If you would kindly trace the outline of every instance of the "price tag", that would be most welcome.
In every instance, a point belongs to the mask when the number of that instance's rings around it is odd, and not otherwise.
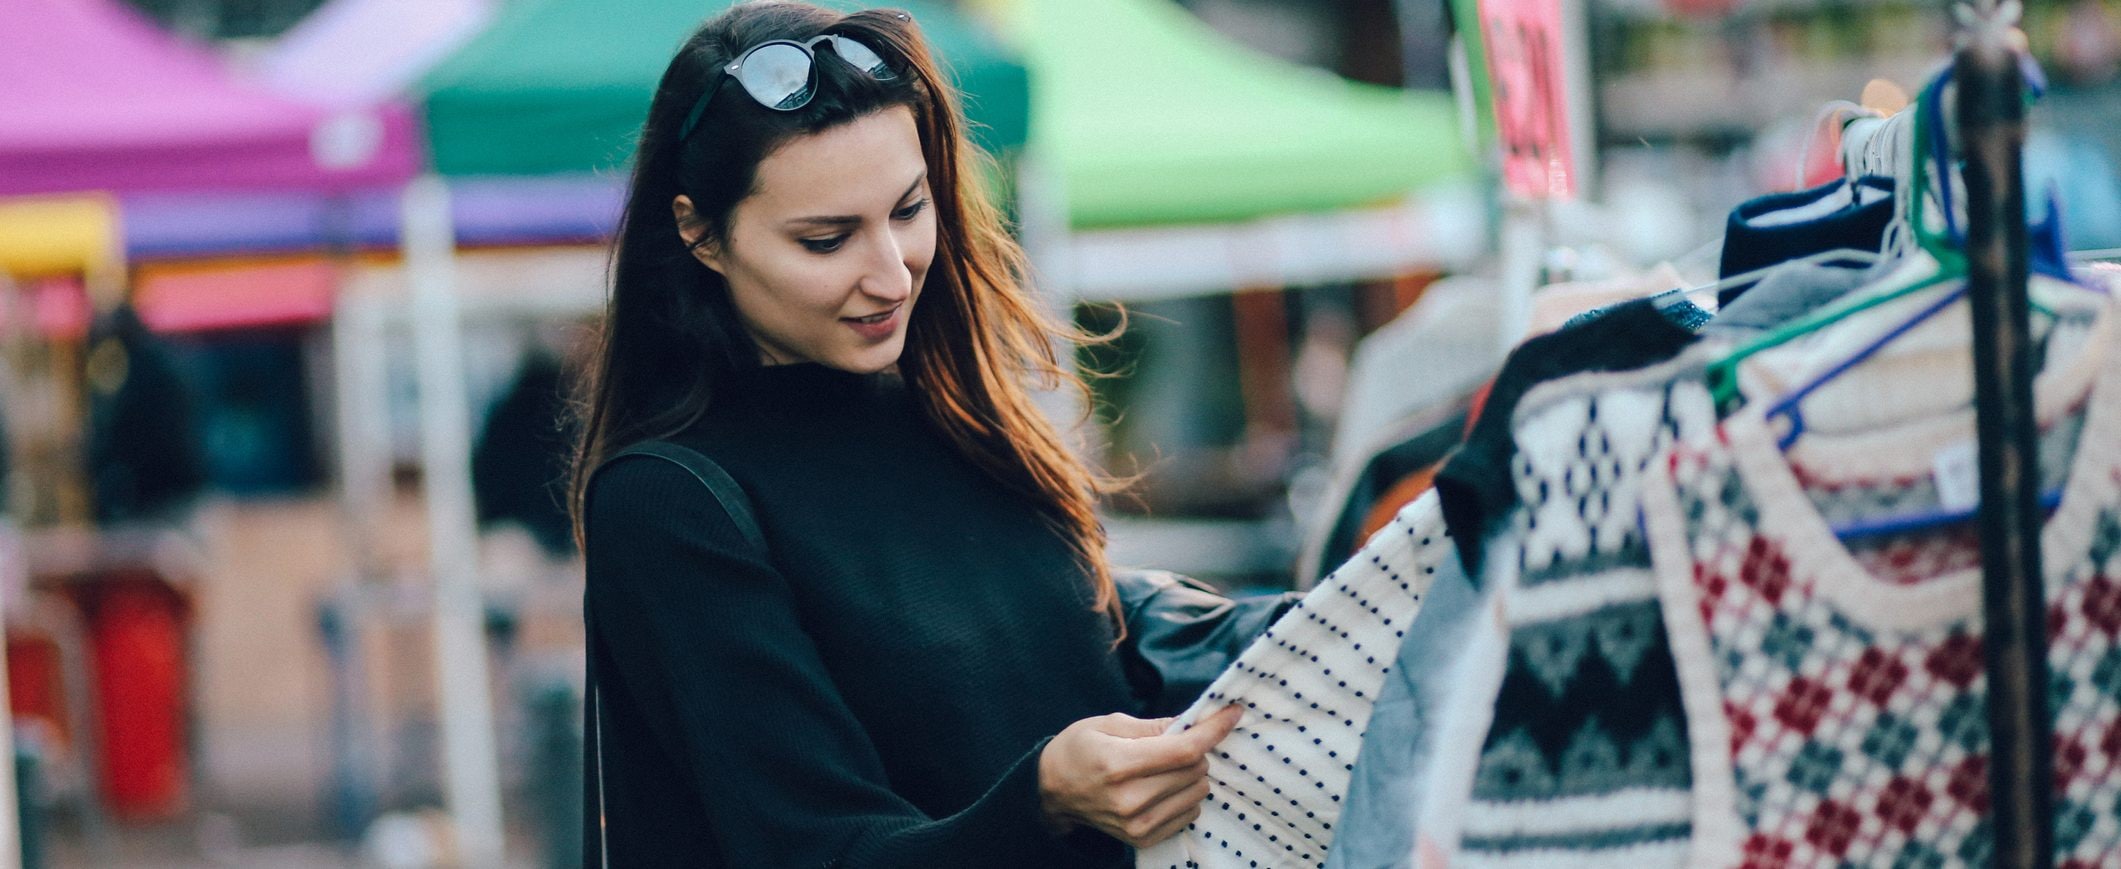
[[[1536,199],[1561,199],[1575,196],[1575,171],[1571,157],[1567,110],[1561,0],[1477,0],[1484,42],[1497,130],[1503,152],[1503,179],[1506,187],[1518,195]]]
[[[1980,484],[1978,446],[1975,441],[1963,441],[1939,450],[1933,457],[1933,479],[1937,489],[1941,506],[1948,511],[1965,511],[1979,506],[1981,494]]]

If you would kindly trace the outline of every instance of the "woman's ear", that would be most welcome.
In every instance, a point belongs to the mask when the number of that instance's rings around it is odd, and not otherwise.
[[[707,231],[704,221],[700,220],[689,196],[680,194],[673,199],[673,216],[680,236],[690,247],[692,255],[711,270],[723,273],[720,257],[720,245],[711,239],[701,243]]]

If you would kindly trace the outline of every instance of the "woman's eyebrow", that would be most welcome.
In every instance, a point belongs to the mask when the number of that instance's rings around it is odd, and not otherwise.
[[[857,226],[864,220],[860,216],[848,215],[831,215],[829,216],[810,216],[791,219],[784,222],[786,226]],[[927,172],[923,170],[896,201],[902,201],[913,193],[927,179]]]

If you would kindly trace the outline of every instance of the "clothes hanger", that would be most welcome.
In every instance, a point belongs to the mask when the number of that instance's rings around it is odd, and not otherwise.
[[[1919,197],[1909,203],[1915,214],[1909,225],[1916,228],[1921,249],[1934,255],[1952,254],[1956,265],[1964,268],[1965,231],[1959,222],[1953,200],[1953,186],[1949,172],[1951,161],[1943,122],[1942,87],[1949,73],[1934,81],[1917,110],[1927,110],[1916,118],[1915,150],[1922,158],[1915,173],[1918,194],[1932,170],[1936,171],[1939,213],[1944,223],[1944,232],[1924,240],[1920,208],[1927,202]],[[1805,431],[1799,406],[1806,397],[1878,352],[1881,348],[1966,296],[1963,285],[1899,325],[1883,333],[1854,354],[1826,370],[1811,381],[1779,398],[1766,412],[1769,417],[1783,416],[1792,423],[1780,442],[1785,451]],[[2061,221],[2057,193],[2051,188],[2047,191],[2043,219],[2028,231],[2028,261],[2031,272],[2105,296],[2105,289],[2077,281],[2069,272],[2061,235]],[[1810,326],[1809,332],[1845,318],[1860,308],[1853,308],[1797,324]],[[2029,300],[2034,310],[2057,320],[2060,314],[2035,300]],[[1894,290],[1880,298],[1902,298],[1912,290]],[[1934,278],[1922,285],[1934,285]]]
[[[1821,251],[1735,275],[1707,284],[1682,290],[1684,296],[1691,298],[1703,294],[1716,294],[1726,289],[1757,283],[1776,271],[1785,267],[1808,264],[1814,265],[1843,264],[1854,267],[1871,266],[1883,258],[1879,253],[1855,248],[1843,248]]]
[[[1766,412],[1769,418],[1781,416],[1789,420],[1790,428],[1780,439],[1780,446],[1786,451],[1804,432],[1804,421],[1800,410],[1801,402],[1820,388],[1867,359],[1904,334],[1965,297],[1967,288],[1961,286],[1900,324],[1880,335],[1858,351],[1797,389],[1780,397]],[[2058,280],[2104,295],[2104,288],[2078,282],[2068,276],[2060,255],[2059,214],[2051,196],[2048,201],[2047,216],[2039,231],[2028,232],[2030,255],[2034,272],[2047,277],[2056,277],[2050,270],[2058,268],[2065,270]],[[2048,315],[2052,319],[2060,319],[2061,315],[2050,308],[2033,301],[2033,308]]]
[[[1886,116],[1883,112],[1866,105],[1847,100],[1834,100],[1828,102],[1816,113],[1803,141],[1794,170],[1795,190],[1809,187],[1806,175],[1810,168],[1815,144],[1825,131],[1832,129],[1837,132],[1845,129],[1849,123],[1860,118],[1880,118]]]
[[[1738,398],[1737,367],[1751,356],[1808,335],[1858,313],[1965,276],[1964,232],[1957,219],[1951,182],[1949,147],[1944,124],[1944,87],[1949,81],[1949,69],[1936,76],[1910,111],[1916,112],[1907,132],[1909,157],[1896,166],[1906,177],[1894,185],[1900,205],[1886,231],[1883,258],[1900,260],[1901,266],[1860,290],[1742,346],[1708,365],[1704,376],[1720,409],[1734,408]],[[2031,265],[2035,272],[2096,293],[2102,290],[2074,280],[2059,252],[2059,227],[2054,200],[2049,199],[2049,220],[2042,223],[2039,236],[2051,243],[2033,245]],[[1934,186],[1942,228],[1931,227],[1930,193]],[[2035,302],[2034,310],[2055,318],[2053,309]]]
[[[1805,420],[1801,409],[1803,400],[1828,383],[1857,366],[1912,329],[1965,298],[1968,289],[1964,284],[1927,306],[1804,385],[1780,398],[1764,412],[1767,418],[1783,417],[1789,424],[1777,443],[1785,452],[1805,433]],[[2083,283],[2070,276],[2062,235],[2057,191],[2048,189],[2043,218],[2028,231],[2028,260],[2033,273],[2106,296],[2104,288]],[[1838,525],[1833,533],[1845,539],[1904,533],[1952,524],[1975,516],[1979,507],[1941,510]],[[1931,164],[1937,167],[1941,175],[1939,183],[1948,240],[1963,246],[1964,234],[1950,205],[1949,177],[1942,174],[1948,163],[1942,147],[1941,115],[1930,128]],[[2056,509],[2063,495],[2058,488],[2041,493],[2039,500],[2046,510]],[[2056,318],[2060,315],[2036,303],[2034,307]],[[1919,174],[1927,175],[1927,166]]]
[[[1946,232],[1931,228],[1927,206],[1930,186],[1931,128],[1924,121],[1932,116],[1941,124],[1943,87],[1949,76],[1948,71],[1937,76],[1910,110],[1918,113],[1913,119],[1909,154],[1899,165],[1908,177],[1895,179],[1896,213],[1885,234],[1884,258],[1898,261],[1899,265],[1875,282],[1808,315],[1745,344],[1707,365],[1704,377],[1719,408],[1732,408],[1738,397],[1737,367],[1750,357],[1811,334],[1858,313],[1964,276],[1967,268],[1963,253],[1951,244]],[[1947,209],[1944,219],[1955,223]]]

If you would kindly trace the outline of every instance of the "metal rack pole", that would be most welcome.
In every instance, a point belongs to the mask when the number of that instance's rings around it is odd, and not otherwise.
[[[1967,202],[1969,293],[1972,314],[1981,497],[1980,530],[1991,756],[1989,779],[1996,866],[2045,867],[2052,865],[2050,716],[2047,707],[2047,643],[2040,538],[2042,523],[2032,381],[2037,364],[2029,330],[2027,234],[2021,161],[2026,130],[2022,79],[2018,63],[2017,4],[1982,3],[1961,16],[1968,31],[1955,57],[1956,110]]]

